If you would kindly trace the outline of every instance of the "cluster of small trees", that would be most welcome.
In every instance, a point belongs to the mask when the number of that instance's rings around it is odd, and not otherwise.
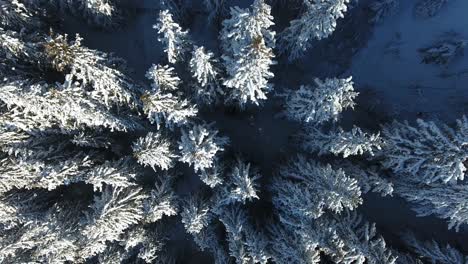
[[[223,21],[220,38],[222,56],[218,59],[214,53],[194,44],[189,32],[176,23],[169,10],[162,10],[155,26],[167,57],[167,64],[154,64],[146,73],[148,85],[137,83],[127,76],[125,65],[120,58],[84,46],[79,35],[72,39],[59,31],[50,34],[45,29],[52,24],[45,18],[57,9],[81,12],[88,21],[107,27],[119,20],[117,6],[108,1],[0,1],[0,237],[0,263],[82,263],[95,260],[101,263],[117,263],[136,260],[147,263],[174,263],[166,242],[180,222],[200,250],[210,253],[216,263],[319,263],[325,259],[338,263],[415,263],[421,259],[449,263],[462,263],[468,259],[452,247],[442,248],[437,244],[419,242],[413,237],[405,237],[414,254],[404,254],[388,247],[374,225],[363,220],[355,211],[364,201],[362,194],[372,191],[384,196],[396,194],[412,202],[419,215],[433,215],[450,220],[450,226],[457,229],[468,221],[468,190],[463,182],[468,156],[468,119],[458,119],[456,128],[419,120],[417,127],[397,122],[383,127],[381,133],[372,133],[356,126],[348,132],[338,125],[342,112],[355,106],[356,93],[352,78],[329,78],[282,93],[286,118],[303,124],[305,128],[300,136],[304,152],[283,164],[272,179],[263,182],[260,169],[239,155],[229,159],[229,139],[218,130],[215,123],[206,123],[198,117],[199,109],[212,107],[224,103],[237,105],[241,110],[250,105],[259,105],[272,88],[275,43],[277,38],[292,60],[310,47],[310,39],[322,39],[332,34],[338,20],[347,10],[347,0],[306,0],[303,15],[277,36],[271,28],[274,24],[270,6],[263,0],[255,0],[249,8],[231,8],[229,18]],[[204,184],[198,192],[183,195],[174,188],[181,162],[190,166]],[[271,205],[272,215],[265,219],[252,214],[250,208],[261,198]],[[308,158],[314,154],[334,156],[328,165]],[[205,1],[208,6],[224,9],[225,1]],[[177,73],[186,68],[189,75]]]

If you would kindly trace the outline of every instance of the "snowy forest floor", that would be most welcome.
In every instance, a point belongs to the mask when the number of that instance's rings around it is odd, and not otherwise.
[[[345,112],[342,125],[350,128],[353,124],[373,130],[379,129],[379,125],[394,119],[413,121],[417,118],[436,119],[452,122],[468,111],[468,57],[463,57],[446,67],[422,64],[417,49],[432,43],[443,32],[455,31],[468,40],[468,15],[468,1],[460,0],[450,1],[437,16],[429,19],[418,19],[413,16],[414,0],[403,0],[399,12],[376,26],[369,23],[368,1],[360,0],[358,5],[348,12],[345,18],[339,20],[336,32],[328,39],[319,42],[300,60],[290,64],[283,58],[278,59],[278,65],[274,67],[275,93],[285,88],[297,88],[301,84],[312,84],[313,78],[353,76],[356,89],[360,94],[356,109]],[[260,167],[263,180],[267,180],[281,163],[298,152],[292,136],[300,129],[299,125],[277,117],[282,103],[271,94],[268,101],[261,107],[239,113],[224,109],[202,112],[202,117],[209,121],[215,121],[221,133],[230,137],[232,148]],[[144,75],[148,68],[163,61],[163,50],[157,40],[157,35],[152,26],[156,21],[159,8],[157,1],[145,1],[141,0],[128,3],[134,11],[124,27],[109,32],[92,29],[71,18],[64,23],[64,30],[71,35],[78,33],[84,37],[86,45],[91,48],[114,53],[127,61],[137,81],[146,82]],[[383,198],[376,194],[367,194],[360,210],[368,220],[376,223],[379,231],[393,248],[399,246],[398,235],[408,228],[425,240],[435,238],[441,243],[448,242],[468,254],[468,231],[466,227],[457,232],[448,230],[445,221],[432,217],[417,217],[405,201],[397,197]],[[182,26],[187,26],[195,45],[204,46],[213,51],[218,52],[216,41],[218,29],[206,22],[206,16],[201,10],[201,0],[194,0],[192,8],[187,11],[189,19]],[[189,168],[179,168],[185,172],[179,187],[179,192],[189,192],[201,186],[199,180]],[[278,2],[273,11],[278,29],[285,27],[294,14],[285,13]],[[228,1],[230,5],[249,6],[251,1]],[[186,237],[181,230],[179,243],[184,243]],[[195,252],[180,252],[188,257]],[[202,257],[198,262],[205,263]],[[258,210],[264,210],[259,204]],[[196,263],[194,257],[190,263]]]

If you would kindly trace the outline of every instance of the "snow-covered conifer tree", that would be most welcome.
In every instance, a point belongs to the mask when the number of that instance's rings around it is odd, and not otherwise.
[[[106,186],[111,186],[115,188],[122,188],[135,187],[136,183],[132,180],[135,180],[139,174],[137,169],[135,168],[135,164],[128,158],[124,158],[114,161],[107,161],[100,165],[93,167],[86,175],[84,181],[89,184],[92,184],[94,189],[100,191]]]
[[[106,242],[116,241],[125,230],[131,226],[136,224],[143,219],[143,201],[145,197],[138,188],[125,189],[123,188],[111,188],[109,187],[104,189],[100,196],[96,196],[90,211],[86,212],[86,218],[85,227],[82,234],[87,238],[84,243],[81,253],[85,258],[93,256],[104,251],[106,247]]]
[[[144,218],[144,223],[153,223],[159,221],[164,216],[170,216],[177,215],[178,211],[178,206],[176,196],[172,188],[173,176],[167,173],[157,176],[154,186],[149,193],[147,199],[143,200]]]
[[[172,64],[179,62],[184,60],[185,54],[188,51],[190,42],[188,36],[188,31],[183,31],[181,27],[173,20],[172,15],[168,10],[164,10],[159,13],[158,23],[153,26],[158,32],[161,36],[158,40],[163,43],[165,53],[167,54],[168,62]]]
[[[359,127],[355,127],[350,131],[345,131],[340,127],[325,133],[316,127],[310,126],[303,135],[304,141],[303,148],[310,151],[317,151],[319,155],[331,153],[335,155],[339,155],[342,154],[344,158],[354,155],[362,155],[366,153],[374,156],[374,150],[380,150],[383,142],[379,134],[368,134],[362,131]]]
[[[309,1],[304,1],[306,6],[305,10],[301,17],[290,22],[290,26],[279,34],[279,47],[282,52],[287,52],[290,60],[293,60],[298,58],[312,46],[312,39],[320,40],[329,37],[334,32],[339,18],[343,18],[346,11],[349,0],[307,0]]]
[[[218,154],[224,150],[224,146],[228,143],[228,139],[226,137],[218,136],[218,131],[213,128],[213,124],[209,124],[207,125],[194,125],[187,129],[182,129],[182,134],[179,143],[180,156],[179,160],[192,166],[193,165],[195,172],[212,167],[216,156]]]
[[[374,192],[378,193],[382,196],[392,196],[394,191],[394,186],[393,182],[389,179],[381,175],[383,173],[378,171],[375,167],[364,168],[364,166],[360,164],[356,164],[349,161],[340,161],[335,162],[336,167],[343,169],[347,175],[357,180],[361,189],[362,193]]]
[[[48,2],[49,5],[54,8],[61,12],[66,12],[70,13],[75,16],[81,18],[85,18],[90,25],[96,26],[104,28],[110,28],[116,26],[121,21],[122,11],[118,8],[116,4],[119,1],[109,0],[47,0],[43,1],[37,1],[38,3],[43,2]]]
[[[463,180],[466,170],[465,163],[468,158],[468,119],[464,117],[456,121],[458,126],[454,129],[444,125],[438,126],[433,122],[428,122],[421,120],[417,120],[417,126],[410,126],[408,122],[402,123],[396,121],[389,125],[383,127],[382,133],[386,144],[382,152],[383,165],[399,175],[410,177],[414,180],[425,183],[429,183],[440,181],[447,183],[453,183],[459,180]]]
[[[271,257],[268,251],[268,241],[264,234],[255,230],[252,225],[248,221],[249,219],[246,213],[239,206],[229,206],[228,208],[224,209],[222,214],[220,214],[220,220],[226,228],[228,245],[229,251],[229,255],[235,259],[237,264],[250,263],[255,263],[266,264]]]
[[[329,165],[324,166],[314,162],[309,162],[303,156],[299,156],[290,162],[287,166],[280,168],[279,176],[275,178],[271,186],[271,190],[274,194],[272,200],[275,207],[284,219],[291,216],[300,221],[308,219],[315,219],[324,214],[326,210],[337,213],[339,213],[346,209],[352,210],[358,207],[362,202],[361,191],[356,180],[349,177],[341,169],[335,170]]]
[[[317,244],[311,243],[293,232],[292,232],[280,224],[270,224],[267,226],[270,240],[272,260],[276,263],[287,263],[310,264],[319,264],[321,260],[320,255],[320,251],[317,247]]]
[[[421,241],[416,238],[413,233],[406,233],[403,237],[406,244],[408,244],[411,248],[419,257],[432,263],[439,263],[454,264],[458,263],[460,264],[464,264],[468,263],[468,256],[464,255],[459,251],[455,248],[448,244],[445,247],[433,240],[431,241]]]
[[[399,179],[394,182],[395,189],[395,193],[402,197],[413,204],[412,208],[418,215],[422,217],[430,215],[434,215],[442,219],[446,219],[448,222],[448,228],[450,229],[454,228],[457,232],[462,224],[468,224],[468,186],[465,184],[456,185],[439,183],[438,182],[427,184],[420,184],[411,180]]]
[[[197,47],[195,46],[192,52],[192,57],[189,63],[190,70],[193,78],[196,79],[195,89],[195,97],[200,103],[210,105],[217,103],[220,99],[224,92],[218,80],[220,72],[216,65],[218,62],[214,57],[214,53],[205,51],[204,47]]]
[[[285,93],[287,94],[281,95],[286,98],[285,114],[289,119],[301,122],[316,124],[320,124],[327,121],[337,121],[338,118],[341,112],[347,108],[353,108],[355,104],[354,100],[358,93],[354,91],[352,79],[351,77],[344,79],[338,79],[336,78],[323,80],[315,79],[315,87],[307,86],[301,86],[298,91],[292,90]]]
[[[198,234],[209,225],[211,221],[213,216],[208,203],[209,202],[198,196],[192,196],[187,199],[183,201],[183,204],[181,212],[182,223],[184,224],[185,229],[189,234],[196,235]]]
[[[200,180],[210,187],[213,188],[223,183],[224,166],[220,160],[216,158],[213,162],[213,166],[209,168],[206,168],[200,171],[199,174]]]
[[[23,29],[30,29],[35,27],[37,28],[41,27],[43,23],[36,15],[33,11],[26,6],[21,1],[17,0],[0,0],[0,24],[1,28],[6,29],[13,29],[19,31]]]
[[[81,83],[86,88],[91,91],[85,92],[93,98],[100,101],[104,101],[105,105],[109,107],[113,104],[136,107],[139,103],[137,96],[139,94],[140,88],[127,77],[116,64],[122,61],[117,59],[102,52],[93,50],[83,47],[81,43],[82,39],[78,34],[74,41],[70,43],[67,39],[67,35],[58,35],[48,39],[44,45],[45,54],[52,65],[55,69],[66,74],[69,73]]]
[[[64,84],[54,87],[43,83],[39,84],[39,89],[43,90],[42,94],[38,94],[34,91],[28,91],[28,83],[16,82],[0,86],[0,100],[17,114],[22,114],[33,117],[35,121],[42,121],[56,125],[63,130],[72,130],[85,127],[94,128],[107,128],[111,130],[124,131],[139,129],[140,125],[133,119],[115,115],[107,110],[105,105],[87,96],[86,91],[79,85],[71,80],[71,76],[68,76]]]
[[[163,124],[168,128],[174,128],[175,126],[179,126],[187,124],[190,118],[196,116],[198,112],[196,106],[191,104],[188,100],[180,98],[170,93],[155,92],[151,93],[147,92],[142,97],[143,109],[148,119],[152,123],[156,123],[159,129]]]
[[[160,134],[152,132],[149,132],[146,136],[138,139],[133,145],[133,154],[136,158],[140,164],[152,167],[155,171],[157,167],[166,170],[172,167],[175,159],[177,157],[172,150],[170,141],[166,139]]]
[[[216,207],[227,205],[227,204],[238,203],[244,204],[248,201],[251,201],[255,199],[259,199],[258,193],[259,191],[258,181],[261,176],[257,168],[251,166],[251,164],[246,162],[238,157],[232,167],[231,171],[227,175],[228,184],[221,186],[220,193],[218,193],[219,201],[218,199]]]
[[[167,65],[162,66],[153,64],[151,68],[147,71],[146,76],[148,79],[152,80],[152,88],[156,91],[173,91],[177,90],[181,82],[180,78],[176,76],[174,72],[174,68]]]
[[[258,105],[260,100],[266,100],[266,95],[273,87],[268,83],[268,79],[272,78],[273,74],[270,70],[270,66],[275,64],[273,50],[275,41],[274,40],[275,32],[269,29],[273,24],[271,13],[271,8],[262,0],[255,0],[250,10],[246,10],[236,7],[231,9],[231,17],[223,22],[223,27],[220,38],[222,43],[224,64],[228,75],[223,84],[229,89],[227,96],[227,101],[232,102],[236,102],[242,109],[248,102]]]

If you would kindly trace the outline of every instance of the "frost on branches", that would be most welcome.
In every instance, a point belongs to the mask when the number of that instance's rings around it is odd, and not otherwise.
[[[276,209],[280,211],[281,217],[285,219],[292,216],[300,221],[319,218],[328,210],[332,212],[339,213],[346,209],[352,210],[358,207],[362,203],[361,192],[356,180],[348,177],[343,170],[333,170],[330,165],[324,166],[314,162],[309,162],[302,155],[289,162],[287,166],[280,168],[280,176],[273,181],[271,189],[274,194],[272,200]],[[294,221],[292,219],[287,221]]]
[[[201,171],[212,167],[216,155],[224,150],[224,146],[228,143],[228,139],[226,137],[218,136],[218,131],[212,128],[212,124],[208,125],[195,125],[188,129],[182,129],[181,133],[182,133],[180,141],[178,143],[180,152],[180,156],[179,160],[192,166],[193,165],[195,172]]]
[[[192,77],[196,80],[196,84],[194,85],[195,91],[195,95],[196,100],[202,104],[211,105],[215,104],[219,102],[224,92],[218,80],[220,73],[220,69],[218,69],[216,65],[218,62],[214,57],[214,53],[205,51],[204,47],[197,47],[195,46],[192,52],[192,57],[189,63],[190,70]]]
[[[105,28],[109,28],[114,27],[119,24],[119,22],[121,19],[121,12],[115,3],[119,1],[107,0],[79,0],[75,1],[67,0],[57,0],[55,1],[49,1],[51,6],[57,9],[62,12],[66,11],[77,17],[81,18],[85,18],[89,24]]]
[[[394,122],[390,125],[384,127],[382,131],[386,144],[383,151],[383,165],[388,168],[392,169],[394,173],[404,175],[411,178],[415,181],[426,183],[431,183],[439,181],[446,183],[454,183],[458,180],[463,180],[466,170],[465,163],[468,158],[468,119],[464,117],[456,121],[458,122],[456,128],[451,128],[445,125],[439,127],[433,122],[428,122],[421,120],[417,120],[417,126],[413,127],[406,123]]]
[[[395,192],[400,196],[414,204],[413,210],[417,212],[418,216],[424,217],[422,216],[434,215],[442,219],[446,219],[448,222],[448,228],[450,229],[454,228],[457,232],[462,224],[468,224],[468,186],[464,184],[455,185],[439,183],[423,184],[418,184],[413,181],[408,181],[401,179],[395,182]]]
[[[218,195],[219,199],[217,202],[217,206],[224,206],[229,204],[238,203],[244,204],[248,201],[251,201],[255,199],[259,199],[258,192],[259,192],[258,187],[259,187],[258,182],[261,176],[257,168],[251,166],[251,164],[246,162],[238,157],[232,165],[232,169],[227,175],[227,184],[223,185],[219,191]]]
[[[268,251],[269,244],[265,235],[257,230],[248,222],[249,218],[244,210],[237,206],[231,206],[226,208],[220,216],[220,220],[226,228],[228,245],[229,251],[229,255],[235,259],[237,263],[257,263],[266,264],[271,257]]]
[[[273,25],[273,18],[270,13],[272,9],[262,0],[255,0],[250,10],[240,8],[236,7],[231,9],[231,17],[223,22],[223,26],[220,38],[222,43],[224,64],[228,75],[223,84],[228,88],[227,102],[236,102],[241,108],[245,107],[247,103],[252,103],[257,106],[261,100],[266,100],[266,95],[273,87],[268,83],[268,79],[272,78],[273,74],[270,70],[270,66],[275,64],[273,50],[275,32],[268,29]]]
[[[126,189],[109,187],[105,189],[99,197],[96,197],[90,211],[86,213],[86,226],[82,233],[88,238],[82,251],[87,256],[92,256],[105,250],[107,241],[111,242],[116,240],[126,229],[142,220],[143,216],[143,201],[144,197],[138,188]]]
[[[213,162],[213,166],[200,171],[199,174],[200,180],[210,187],[210,188],[214,188],[219,185],[223,183],[223,180],[224,166],[221,161],[215,158]]]
[[[46,84],[38,84],[37,88],[42,90],[43,92],[28,91],[26,87],[27,83],[17,82],[1,86],[0,89],[0,100],[16,115],[22,115],[29,116],[35,120],[45,124],[56,125],[63,130],[72,130],[87,127],[96,129],[101,128],[109,128],[110,130],[123,131],[136,130],[141,126],[134,120],[115,115],[107,110],[105,105],[89,97],[81,86],[67,78],[64,84],[57,87],[51,87]]]
[[[171,129],[177,126],[181,126],[187,124],[190,118],[196,116],[198,112],[196,106],[191,104],[188,100],[180,98],[170,93],[153,92],[151,93],[147,92],[142,97],[143,109],[149,121],[156,124],[159,129],[162,125]]]
[[[152,91],[146,91],[141,97],[144,112],[151,123],[155,123],[159,129],[163,125],[167,128],[172,129],[187,124],[190,118],[196,116],[198,112],[196,105],[193,105],[186,99],[181,98],[181,94],[178,89],[178,86],[181,82],[180,78],[175,75],[174,68],[167,66],[154,65],[146,72],[146,77],[152,81]]]
[[[181,212],[182,223],[184,224],[185,229],[189,234],[196,235],[198,234],[209,225],[213,217],[211,211],[210,213],[210,208],[208,202],[200,197],[192,196],[187,199],[183,201],[183,204]]]
[[[157,176],[155,181],[154,188],[150,190],[146,200],[143,201],[144,219],[144,223],[152,223],[156,222],[160,220],[165,216],[172,216],[177,215],[178,211],[178,205],[176,197],[172,187],[173,181],[173,176],[167,173],[165,173]]]
[[[446,246],[442,246],[434,240],[430,241],[421,241],[416,238],[412,233],[406,233],[403,238],[404,238],[406,244],[410,246],[413,252],[417,254],[421,258],[428,261],[432,263],[441,263],[454,264],[458,263],[460,264],[464,264],[468,263],[468,256],[463,255],[462,253],[453,247],[448,244]]]
[[[154,29],[158,30],[158,33],[161,37],[157,39],[164,45],[164,51],[167,55],[168,62],[172,64],[179,62],[184,60],[185,54],[188,51],[189,45],[188,31],[183,31],[181,27],[173,20],[172,15],[168,10],[164,10],[159,13],[158,23],[153,26]]]
[[[132,146],[133,150],[133,154],[140,164],[152,167],[154,171],[158,167],[163,170],[167,170],[173,166],[174,160],[177,157],[172,150],[170,141],[166,139],[160,134],[152,132],[149,132],[146,136],[138,139]]]
[[[127,77],[121,69],[121,60],[108,55],[100,51],[92,50],[82,46],[82,39],[78,34],[73,42],[68,42],[68,35],[56,35],[58,36],[48,38],[44,46],[45,53],[52,65],[57,71],[69,74],[78,80],[83,87],[87,88],[87,93],[94,99],[104,102],[109,109],[113,105],[137,107],[139,102],[135,95],[139,93],[140,88]]]
[[[379,134],[368,134],[362,131],[359,127],[355,127],[350,131],[345,131],[340,127],[325,133],[321,130],[315,127],[311,126],[306,131],[303,136],[305,143],[301,146],[305,149],[313,152],[317,151],[319,155],[331,153],[337,156],[341,154],[345,158],[355,155],[361,155],[367,153],[373,156],[375,150],[380,150],[383,144],[383,140],[381,139]]]
[[[167,65],[162,66],[153,64],[151,68],[147,72],[145,77],[152,81],[152,87],[154,91],[176,91],[181,83],[180,79],[174,72],[174,68]]]
[[[296,121],[314,124],[320,124],[330,120],[337,121],[341,112],[347,108],[353,108],[355,104],[354,101],[358,93],[354,91],[352,79],[351,77],[344,79],[338,79],[336,78],[323,80],[315,79],[315,87],[307,86],[301,86],[299,90],[296,91],[292,90],[283,95],[282,95],[286,100],[285,113],[288,118]]]
[[[378,170],[375,166],[367,168],[360,164],[355,164],[349,161],[340,161],[335,162],[336,167],[343,169],[347,175],[357,180],[361,189],[362,193],[374,192],[379,193],[383,197],[388,195],[392,196],[394,192],[394,184],[387,178],[383,176],[381,171]]]
[[[15,0],[0,0],[0,27],[4,29],[15,29],[13,30],[30,29],[36,27],[42,27],[43,22],[34,15],[36,15],[34,11],[30,9],[21,2],[23,1]]]
[[[306,6],[304,12],[300,18],[291,21],[289,27],[279,34],[279,42],[280,50],[288,54],[290,60],[295,60],[305,53],[312,45],[312,39],[320,40],[329,37],[334,32],[339,18],[343,18],[346,11],[349,0],[310,0],[308,1],[304,1]]]

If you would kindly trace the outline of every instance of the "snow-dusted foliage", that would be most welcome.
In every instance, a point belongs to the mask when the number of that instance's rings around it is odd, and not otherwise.
[[[139,174],[137,169],[133,165],[132,161],[128,158],[124,158],[114,161],[107,161],[100,165],[96,166],[89,170],[84,178],[85,183],[92,184],[94,189],[100,191],[106,186],[111,186],[121,188],[133,187],[137,184],[132,180],[136,179]],[[84,168],[79,168],[82,170]]]
[[[275,178],[272,184],[271,189],[274,194],[272,200],[275,207],[280,213],[281,217],[285,219],[291,216],[299,221],[310,219],[316,219],[328,211],[339,213],[346,209],[352,210],[358,207],[362,203],[361,192],[357,181],[347,176],[342,169],[335,170],[329,165],[321,165],[315,162],[309,161],[303,156],[299,156],[291,161],[287,165],[280,168],[279,177]]]
[[[92,205],[90,211],[86,212],[86,218],[85,227],[82,234],[88,238],[81,252],[88,257],[104,251],[106,247],[106,242],[116,241],[125,230],[131,226],[136,224],[143,219],[143,200],[145,197],[139,189],[109,188],[104,189],[100,196],[96,196]]]
[[[186,231],[187,232],[194,235],[198,234],[209,225],[212,219],[212,214],[210,210],[208,202],[201,197],[191,196],[183,202],[182,210],[180,214]]]
[[[412,233],[406,233],[403,237],[405,241],[419,257],[432,263],[455,264],[464,264],[468,263],[468,256],[464,255],[459,251],[453,247],[448,244],[446,246],[442,246],[434,240],[430,241],[421,241],[416,238]]]
[[[181,82],[180,78],[176,76],[175,71],[174,73],[174,68],[167,65],[162,66],[153,64],[151,68],[147,72],[145,76],[152,81],[152,87],[154,91],[176,91]]]
[[[310,126],[303,135],[304,141],[303,148],[310,151],[317,152],[319,155],[331,153],[337,156],[341,154],[345,159],[349,156],[367,154],[374,155],[374,150],[380,150],[383,144],[383,142],[379,134],[369,134],[362,131],[359,127],[355,127],[350,131],[345,131],[340,127],[328,132],[324,132],[316,127]]]
[[[468,40],[461,38],[457,33],[450,32],[443,35],[441,40],[427,47],[422,48],[418,50],[421,56],[422,63],[429,64],[446,65],[452,62],[458,56],[463,54],[463,51],[468,44]]]
[[[152,167],[155,171],[157,166],[158,167],[163,170],[167,170],[173,166],[174,160],[177,157],[172,149],[170,141],[162,136],[161,134],[153,132],[149,132],[145,137],[141,137],[134,143],[132,147],[134,156],[141,165]]]
[[[200,180],[210,187],[213,188],[223,183],[223,181],[224,165],[219,160],[215,158],[213,162],[213,166],[209,168],[206,168],[200,171],[199,174]]]
[[[223,27],[220,38],[223,50],[223,58],[228,77],[227,77],[223,84],[228,88],[226,101],[237,103],[241,108],[245,107],[248,102],[258,106],[259,102],[266,99],[266,94],[272,89],[272,85],[268,83],[268,79],[270,79],[274,76],[269,67],[277,62],[273,61],[274,55],[273,53],[275,32],[269,29],[273,24],[273,18],[270,13],[272,9],[262,0],[255,0],[250,10],[236,7],[231,8],[231,17],[223,22]]]
[[[386,144],[383,150],[383,165],[388,168],[392,169],[394,173],[407,177],[410,177],[416,181],[427,183],[441,181],[445,183],[453,183],[459,180],[463,180],[466,170],[465,163],[468,158],[468,119],[465,116],[457,121],[457,128],[451,128],[445,125],[438,126],[433,122],[428,122],[421,120],[417,120],[417,126],[411,126],[407,122],[401,123],[396,121],[389,125],[383,127],[382,133]]]
[[[191,127],[186,129],[182,129],[181,133],[182,133],[180,140],[178,143],[180,152],[180,156],[179,160],[192,166],[196,172],[212,167],[216,155],[224,150],[224,146],[228,143],[228,139],[226,137],[218,136],[218,131],[213,128],[213,124],[209,124],[207,125],[194,125]]]
[[[121,19],[121,11],[115,4],[119,1],[107,0],[75,0],[77,1],[69,0],[58,0],[50,1],[50,5],[59,9],[59,11],[65,11],[72,14],[77,17],[81,18],[85,18],[89,24],[97,26],[106,28],[113,27],[117,25]]]
[[[79,182],[85,179],[87,171],[93,164],[84,153],[80,153],[73,157],[69,157],[69,159],[58,159],[51,163],[46,163],[42,161],[37,161],[23,162],[12,157],[7,157],[0,160],[1,167],[0,172],[0,193],[5,193],[15,188],[22,189],[43,188],[49,190],[53,190],[60,186],[75,182]]]
[[[374,17],[370,20],[373,22],[379,23],[383,21],[385,18],[393,15],[399,10],[400,6],[400,0],[379,0],[372,2],[370,5],[371,10],[374,12]]]
[[[320,252],[326,255],[335,263],[372,263],[374,264],[383,263],[396,264],[396,258],[387,247],[383,238],[378,235],[374,224],[370,224],[366,222],[362,223],[362,218],[355,213],[347,211],[339,215],[334,215],[326,214],[312,221],[306,219],[290,210],[284,211],[280,211],[280,219],[281,225],[269,226],[269,232],[274,239],[273,252],[273,259],[281,259],[294,260],[294,263],[320,263]],[[293,242],[295,246],[291,249],[291,245],[285,244]],[[281,252],[278,250],[286,250]]]
[[[173,176],[169,174],[163,174],[157,176],[155,181],[154,188],[149,191],[148,198],[143,202],[144,216],[144,221],[147,223],[153,223],[160,220],[164,216],[170,216],[177,215],[178,211],[178,205],[176,196],[172,188]]]
[[[179,98],[179,97],[170,93],[153,92],[151,93],[147,92],[142,96],[143,110],[147,116],[148,120],[152,123],[155,123],[159,127],[163,125],[168,128],[173,128],[177,126],[181,126],[187,124],[190,118],[196,116],[198,112],[198,110],[195,105],[191,104],[188,100]]]
[[[248,221],[249,219],[245,212],[239,206],[229,206],[220,215],[220,219],[227,231],[227,238],[229,251],[229,255],[235,259],[237,264],[254,263],[266,264],[271,257],[268,251],[268,239],[260,232],[256,231]]]
[[[427,18],[435,16],[442,8],[448,1],[449,0],[420,0],[415,4],[414,9],[414,13],[418,16],[422,18]]]
[[[35,16],[35,12],[25,6],[22,1],[16,0],[0,0],[0,27],[4,29],[13,29],[17,30],[33,28],[42,26],[43,23]]]
[[[108,55],[102,52],[90,49],[82,46],[82,39],[78,34],[73,42],[69,42],[66,35],[56,35],[58,36],[48,38],[44,46],[45,54],[52,65],[57,71],[69,74],[78,80],[91,98],[104,102],[107,107],[111,107],[112,105],[129,106],[136,107],[139,103],[135,93],[139,92],[140,88],[123,73],[120,69],[121,60]]]
[[[317,247],[317,243],[310,243],[305,239],[282,226],[278,224],[270,224],[268,227],[268,231],[271,238],[271,251],[272,259],[276,263],[287,263],[310,264],[319,264],[321,260],[320,255],[320,251]]]
[[[232,168],[226,177],[229,182],[220,189],[219,198],[217,206],[223,206],[228,204],[237,203],[245,204],[247,201],[251,201],[255,199],[259,199],[258,192],[258,181],[261,176],[257,168],[251,166],[251,164],[246,162],[238,157],[234,164],[232,164]]]
[[[368,168],[363,168],[363,165],[354,164],[348,161],[336,161],[336,167],[343,169],[347,175],[357,180],[362,192],[364,193],[373,192],[380,193],[381,196],[393,195],[394,189],[394,184],[387,178],[381,175],[383,173],[376,170],[375,166]]]
[[[279,34],[279,46],[281,51],[287,53],[290,60],[295,60],[304,54],[313,44],[312,40],[320,40],[329,37],[334,32],[339,18],[343,18],[348,8],[347,4],[350,0],[308,0],[303,3],[306,5],[304,13],[298,18],[291,21],[289,26]]]
[[[343,110],[353,108],[356,95],[351,78],[314,79],[316,84],[285,93],[285,115],[299,124],[267,119],[280,107],[281,100],[269,103],[265,112],[239,114],[236,108],[219,105],[235,103],[241,108],[260,104],[272,89],[272,83],[285,83],[298,65],[287,66],[285,57],[274,58],[275,36],[272,11],[267,2],[274,4],[279,1],[254,0],[249,8],[233,7],[229,18],[222,23],[219,41],[210,37],[218,25],[204,25],[207,13],[200,10],[201,1],[183,0],[163,0],[156,29],[168,58],[166,62],[155,62],[146,73],[148,83],[131,80],[125,61],[109,54],[88,48],[85,43],[131,55],[141,43],[116,47],[107,45],[116,35],[96,32],[63,15],[73,13],[103,27],[114,25],[124,12],[121,0],[0,0],[0,263],[186,263],[186,257],[198,256],[189,238],[203,251],[207,251],[216,264],[293,263],[396,264],[396,259],[373,225],[361,220],[356,211],[370,196],[361,193],[376,192],[383,196],[396,194],[410,203],[418,215],[439,217],[449,222],[449,227],[458,230],[468,223],[468,186],[464,181],[468,156],[468,121],[465,116],[452,128],[422,121],[415,127],[400,123],[385,126],[381,136],[356,127],[346,132],[341,127],[351,127],[351,121],[363,122],[366,127],[372,126],[360,116],[338,122]],[[279,21],[302,5],[302,17],[293,21],[281,36],[281,52],[286,51],[293,60],[311,46],[312,41],[327,38],[335,30],[337,21],[357,1],[337,0],[291,0],[275,6]],[[416,262],[467,263],[467,258],[453,248],[413,242],[411,246]],[[438,46],[423,52],[430,62],[445,63],[461,50],[464,42],[453,47]],[[275,129],[294,132],[305,127],[303,146],[292,146],[286,137],[277,136]],[[377,17],[383,17],[397,6],[398,0],[377,0],[371,6]],[[235,4],[224,0],[204,0],[211,14],[224,18],[224,7]],[[336,51],[354,51],[361,40],[343,31],[345,37]],[[335,154],[319,157],[323,164],[300,155],[288,161],[301,148],[321,154]],[[208,34],[194,36],[195,44],[172,17],[196,31]],[[208,120],[217,120],[223,132],[232,133],[234,144],[229,148],[227,139]],[[79,36],[71,40],[60,32],[77,31],[93,39],[85,41]],[[273,81],[273,60],[279,60],[278,72],[286,75]],[[331,59],[328,73],[343,73]],[[201,44],[223,53],[220,60]],[[317,76],[325,76],[321,62],[314,70]],[[133,26],[121,32],[132,41]],[[251,150],[269,145],[259,156]],[[199,112],[195,103],[205,106],[217,105]],[[253,141],[249,131],[255,131],[259,141]],[[400,252],[410,263],[409,252]],[[130,8],[138,1],[124,1]],[[138,70],[142,61],[132,60]],[[55,28],[62,21],[63,27]]]
[[[158,23],[152,27],[157,30],[160,36],[158,39],[164,46],[164,50],[167,55],[168,62],[172,64],[179,62],[184,60],[185,54],[188,50],[190,41],[189,42],[188,31],[184,31],[173,19],[172,15],[169,10],[164,10],[159,13]]]
[[[414,204],[413,210],[417,212],[418,216],[424,217],[422,216],[434,215],[442,219],[446,219],[448,222],[448,228],[450,229],[454,228],[457,232],[462,224],[468,224],[468,186],[465,184],[456,185],[439,183],[423,184],[418,184],[413,181],[409,181],[401,179],[395,182],[395,193]]]
[[[16,82],[0,86],[0,100],[16,115],[23,115],[31,117],[35,121],[58,126],[63,130],[70,130],[87,127],[95,129],[100,128],[108,128],[112,130],[123,131],[135,130],[140,126],[133,120],[125,117],[117,116],[107,110],[105,105],[88,97],[82,86],[74,82],[68,76],[65,83],[54,88],[44,83],[37,84],[36,89],[44,91],[39,94],[34,91],[28,91],[27,87],[28,83]]]
[[[189,63],[190,71],[194,79],[196,79],[196,83],[194,86],[195,91],[194,95],[198,102],[209,105],[215,104],[220,101],[220,97],[224,94],[224,92],[218,79],[220,74],[220,70],[218,69],[216,65],[218,62],[214,57],[214,53],[205,51],[204,47],[197,47],[195,46],[192,52],[192,57]]]
[[[353,108],[355,104],[354,100],[358,93],[354,91],[352,79],[351,77],[344,79],[337,79],[337,78],[321,80],[315,79],[315,86],[302,86],[297,90],[291,90],[282,95],[286,99],[285,114],[289,119],[301,122],[315,124],[320,124],[330,120],[337,121],[339,116],[342,111],[348,108]]]

